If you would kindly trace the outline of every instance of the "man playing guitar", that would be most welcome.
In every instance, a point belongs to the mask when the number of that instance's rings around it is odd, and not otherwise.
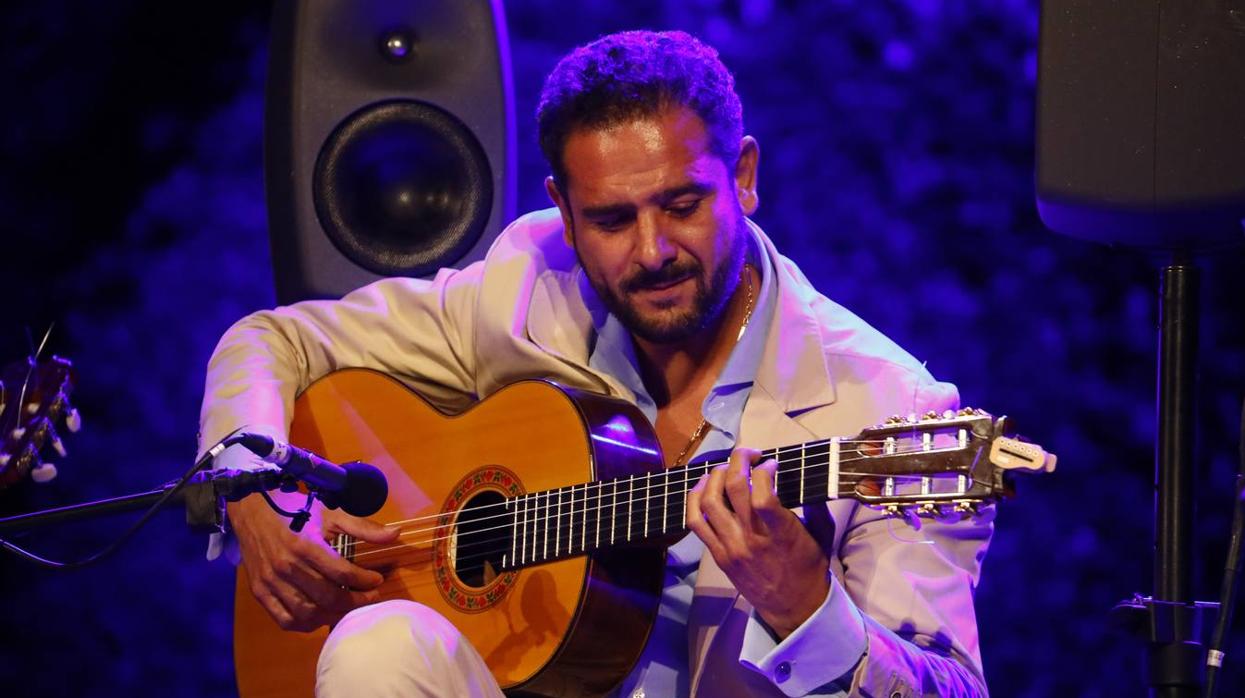
[[[240,426],[286,439],[296,397],[321,376],[346,367],[366,367],[393,376],[445,412],[459,412],[515,381],[533,377],[626,399],[652,422],[667,466],[730,451],[730,461],[696,481],[686,503],[687,536],[669,546],[658,614],[638,661],[612,693],[626,696],[729,695],[985,695],[972,597],[991,532],[992,509],[955,521],[929,521],[917,531],[847,498],[804,507],[801,518],[775,496],[775,463],[755,450],[853,432],[892,414],[942,413],[958,403],[954,386],[934,381],[922,364],[849,312],[819,294],[748,217],[758,209],[758,143],[743,133],[741,108],[732,77],[712,49],[682,32],[626,32],[603,37],[565,56],[546,80],[538,110],[540,142],[552,170],[545,187],[557,210],[531,213],[509,226],[482,262],[426,280],[387,278],[334,301],[310,301],[247,316],[226,333],[210,361],[201,427],[203,449]],[[229,504],[228,517],[255,597],[282,628],[297,632],[333,626],[319,659],[316,693],[321,696],[498,695],[504,689],[478,652],[437,612],[412,600],[381,600],[382,572],[343,558],[325,540],[339,531],[375,545],[395,542],[398,529],[321,508],[298,535],[259,498]],[[222,460],[245,458],[230,448]]]

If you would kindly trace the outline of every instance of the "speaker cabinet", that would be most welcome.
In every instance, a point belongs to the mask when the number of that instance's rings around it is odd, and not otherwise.
[[[1089,239],[1162,247],[1194,247],[1242,239],[1245,195],[1245,0],[1043,0],[1041,5],[1037,107],[1037,189],[1039,214],[1046,225],[1058,232]]]
[[[515,216],[515,128],[509,51],[501,0],[277,0],[274,8],[265,113],[265,181],[277,301],[287,303],[308,298],[333,298],[385,276],[429,276],[445,265],[460,267],[481,258],[499,231]]]

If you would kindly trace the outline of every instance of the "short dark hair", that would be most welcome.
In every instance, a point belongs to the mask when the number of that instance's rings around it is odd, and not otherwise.
[[[712,151],[731,169],[738,158],[743,131],[741,102],[735,91],[733,77],[721,61],[716,50],[683,31],[628,31],[607,35],[578,48],[560,60],[544,83],[537,112],[540,145],[558,187],[565,195],[567,176],[562,154],[567,139],[574,130],[604,128],[639,118],[653,116],[670,107],[683,106],[692,109],[706,125]]]

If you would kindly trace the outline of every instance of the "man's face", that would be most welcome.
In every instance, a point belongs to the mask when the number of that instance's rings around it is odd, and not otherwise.
[[[596,293],[634,335],[653,343],[668,344],[686,341],[717,320],[739,281],[744,256],[746,228],[744,216],[756,210],[755,180],[757,156],[756,141],[745,137],[738,165],[732,170],[711,150],[709,137],[701,119],[686,107],[674,107],[655,115],[603,129],[574,131],[567,139],[563,153],[568,182],[564,198],[549,179],[546,183],[549,194],[561,211],[568,237]]]

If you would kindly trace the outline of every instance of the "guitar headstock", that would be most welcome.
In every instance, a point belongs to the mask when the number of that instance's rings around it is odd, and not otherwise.
[[[996,418],[983,410],[964,408],[957,411],[891,417],[886,422],[862,430],[857,438],[850,469],[844,468],[843,475],[854,477],[855,489],[850,495],[864,503],[917,523],[920,516],[944,518],[974,513],[979,506],[1014,494],[1013,473],[1053,472],[1057,458],[1036,444],[1025,441],[1015,435],[1013,426],[1007,417]]]
[[[30,359],[9,364],[0,374],[0,490],[13,485],[29,474],[38,482],[46,482],[56,476],[55,465],[42,462],[41,455],[46,444],[62,457],[67,454],[56,427],[63,422],[69,432],[77,432],[81,426],[80,417],[69,401],[73,386],[74,373],[68,360],[54,356],[41,362]]]

